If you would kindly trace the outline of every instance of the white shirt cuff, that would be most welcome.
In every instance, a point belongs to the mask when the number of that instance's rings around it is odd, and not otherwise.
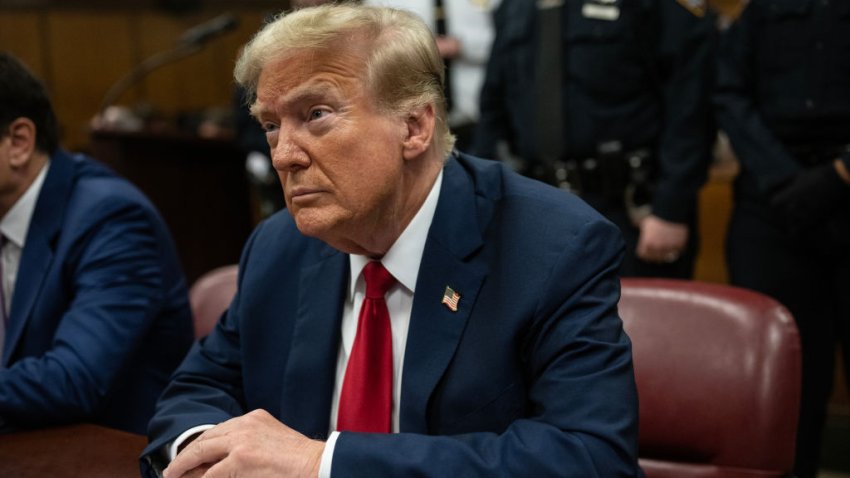
[[[174,460],[182,444],[188,439],[193,439],[198,435],[207,430],[214,427],[216,425],[208,424],[196,426],[185,431],[176,438],[168,447],[168,453],[169,463]]]
[[[339,435],[339,431],[333,431],[326,441],[324,450],[321,458],[318,476],[318,478],[330,478],[331,474],[331,470],[332,460],[336,442]]]

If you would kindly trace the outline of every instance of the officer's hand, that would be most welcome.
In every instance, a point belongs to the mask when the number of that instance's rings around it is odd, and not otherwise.
[[[640,222],[640,233],[636,253],[639,259],[649,262],[664,263],[673,262],[678,259],[687,243],[689,233],[687,225],[664,220],[654,215],[649,215]]]
[[[787,226],[791,232],[805,231],[814,225],[822,222],[840,208],[845,209],[850,202],[850,186],[840,177],[833,163],[828,163],[817,167],[807,169],[799,173],[775,192],[771,198],[771,204],[780,211],[786,221]]]
[[[449,36],[438,36],[436,39],[438,50],[442,58],[447,59],[453,59],[459,57],[461,53],[461,43],[457,37]]]

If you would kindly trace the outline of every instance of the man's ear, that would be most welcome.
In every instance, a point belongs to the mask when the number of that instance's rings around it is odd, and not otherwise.
[[[36,134],[36,125],[28,118],[21,117],[12,121],[9,126],[7,133],[11,139],[10,160],[10,165],[15,169],[25,166],[30,160],[35,152]]]
[[[403,143],[403,155],[406,160],[417,158],[424,153],[431,146],[434,137],[436,117],[435,116],[434,105],[428,104],[410,112],[406,118],[407,134]]]

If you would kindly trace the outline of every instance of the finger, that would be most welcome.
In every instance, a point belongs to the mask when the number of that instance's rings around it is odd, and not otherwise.
[[[205,472],[202,476],[202,478],[233,477],[237,475],[237,471],[239,471],[239,466],[235,464],[237,462],[231,458],[232,459],[226,459],[218,462],[213,465],[206,468]],[[242,471],[247,471],[243,469]]]
[[[651,256],[649,248],[647,246],[646,242],[641,235],[638,240],[638,244],[637,244],[635,252],[638,258],[648,261],[651,260]]]
[[[645,242],[640,243],[636,252],[638,258],[647,262],[664,262],[669,250],[644,241]]]
[[[195,468],[184,474],[182,478],[205,478],[205,476],[208,476],[207,473],[210,468],[205,465]]]
[[[190,471],[196,468],[203,467],[208,467],[216,463],[226,457],[229,451],[229,439],[223,436],[209,436],[205,433],[185,447],[175,458],[163,472],[163,478],[177,478],[185,476]]]
[[[663,260],[667,263],[671,263],[675,262],[679,259],[680,255],[679,252],[674,251],[670,251],[665,254]]]

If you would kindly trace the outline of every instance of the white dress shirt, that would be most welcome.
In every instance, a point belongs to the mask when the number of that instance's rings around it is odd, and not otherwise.
[[[0,221],[0,232],[7,239],[0,252],[0,259],[3,273],[0,279],[0,287],[2,287],[6,317],[8,317],[11,309],[11,304],[22,252],[34,211],[49,165],[48,161],[25,192]],[[2,355],[5,339],[5,323],[0,319],[0,355]]]
[[[404,356],[417,277],[427,237],[435,212],[441,188],[443,175],[441,171],[423,205],[396,241],[380,261],[398,282],[387,292],[386,299],[392,330],[393,380],[392,433],[399,432],[399,410]],[[343,311],[341,330],[342,336],[338,356],[330,419],[331,431],[322,456],[318,478],[330,478],[333,452],[339,432],[335,431],[341,390],[347,364],[356,333],[359,312],[365,293],[365,282],[361,271],[371,259],[364,256],[350,255],[350,278],[348,292]]]

